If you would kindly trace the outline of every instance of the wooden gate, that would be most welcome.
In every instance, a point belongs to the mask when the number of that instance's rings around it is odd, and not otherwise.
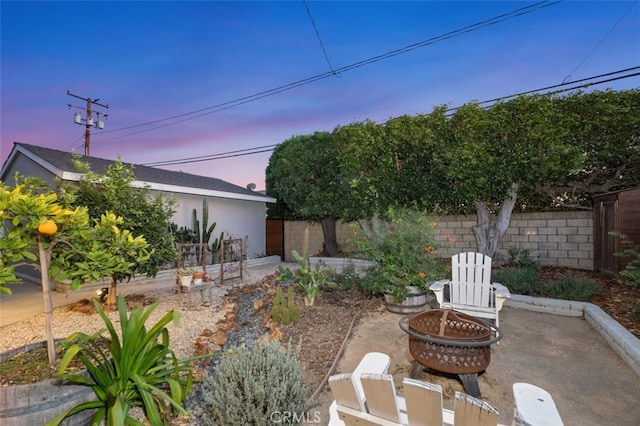
[[[266,256],[277,255],[284,259],[284,220],[276,219],[266,219]]]
[[[617,210],[618,202],[617,198],[606,198],[602,197],[595,208],[594,221],[594,268],[604,274],[616,275],[618,270],[618,258],[614,254],[617,250],[618,242],[618,238],[608,234],[617,230]]]
[[[640,246],[640,187],[623,190],[594,197],[594,266],[596,270],[606,274],[616,275],[625,268],[630,259],[614,255],[629,247],[623,247],[620,236],[609,235],[610,231],[625,235],[636,247]]]

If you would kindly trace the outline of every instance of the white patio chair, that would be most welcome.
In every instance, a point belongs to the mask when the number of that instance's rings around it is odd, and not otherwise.
[[[491,257],[475,252],[463,252],[451,257],[452,279],[438,281],[430,285],[430,290],[434,292],[437,301],[440,307],[450,307],[455,310],[477,317],[495,320],[495,325],[499,328],[499,313],[505,301],[511,296],[508,288],[501,284],[491,282]]]

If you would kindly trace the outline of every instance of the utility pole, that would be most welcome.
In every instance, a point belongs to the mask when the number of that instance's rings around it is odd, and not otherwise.
[[[67,91],[67,95],[86,101],[86,107],[82,107],[70,104],[67,104],[69,108],[74,108],[85,109],[85,118],[83,119],[80,113],[76,112],[74,115],[74,123],[81,125],[85,124],[85,156],[90,156],[90,143],[91,129],[94,125],[94,121],[92,115],[92,104],[108,109],[109,105],[98,103],[99,99],[84,98]],[[105,119],[108,115],[99,111],[95,111],[98,118],[95,122],[95,127],[98,129],[104,129],[104,121],[100,118],[101,114]]]

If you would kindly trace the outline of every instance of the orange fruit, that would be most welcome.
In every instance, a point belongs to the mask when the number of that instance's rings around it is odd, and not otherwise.
[[[38,227],[38,231],[43,234],[46,235],[52,235],[56,233],[58,228],[56,224],[53,220],[49,219],[48,219],[41,222]]]

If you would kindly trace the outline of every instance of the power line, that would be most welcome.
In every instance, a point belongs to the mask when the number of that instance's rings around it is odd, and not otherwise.
[[[302,0],[306,9],[308,15],[316,34],[316,36],[319,42],[323,52],[325,58],[331,72],[336,76],[339,76],[335,72],[332,66],[330,61],[326,50],[322,40],[319,33],[318,29],[312,15],[306,0]]]
[[[593,53],[603,42],[609,35],[626,16],[631,10],[638,2],[638,0],[635,0],[631,5],[625,12],[616,22],[612,27],[601,39],[596,45],[576,66],[565,78],[562,83],[569,82],[573,74]]]
[[[599,78],[606,77],[622,73],[640,69],[640,66],[636,66],[620,70],[580,79],[574,82],[564,82],[559,84],[548,86],[538,89],[521,92],[515,94],[492,99],[476,103],[479,105],[490,103],[494,103],[515,97],[549,90],[565,86],[572,85],[582,82]],[[637,74],[633,74],[610,80],[605,80],[595,84],[600,84],[623,78],[627,78],[639,75]],[[571,88],[569,89],[552,93],[557,93],[577,89],[575,88]],[[588,84],[580,87],[587,87],[593,84]],[[454,110],[458,108],[453,108],[449,110]]]
[[[484,101],[477,102],[478,105],[492,104],[501,101],[524,95],[543,92],[546,94],[556,94],[590,87],[623,79],[640,76],[640,71],[630,74],[612,77],[611,76],[629,71],[640,70],[640,65],[622,70],[607,73],[582,79],[572,83],[563,83],[500,97]],[[147,166],[164,166],[208,161],[256,154],[271,151],[279,144],[272,144],[263,146],[202,156],[185,158],[176,160],[171,160],[141,164]],[[460,107],[454,107],[446,110],[445,112],[450,113],[456,111]],[[549,92],[545,91],[562,87],[570,85],[572,86]],[[598,81],[591,80],[603,77],[611,77]],[[579,82],[587,82],[580,85],[574,85]],[[489,108],[491,105],[486,105],[485,108]]]
[[[279,144],[272,144],[259,147],[243,149],[241,150],[230,151],[218,154],[213,154],[205,156],[200,155],[196,157],[190,157],[177,160],[170,160],[148,163],[144,163],[141,165],[150,166],[156,166],[169,165],[212,160],[232,157],[244,155],[248,155],[247,152],[252,151],[250,154],[254,154],[256,153],[269,151],[272,149],[264,149],[267,148],[273,148]],[[257,152],[252,152],[256,150],[262,150]],[[244,153],[246,154],[239,154]]]
[[[541,9],[559,4],[564,0],[552,1],[544,0],[537,3],[519,8],[513,11],[490,18],[422,41],[415,43],[330,71],[250,95],[178,115],[103,132],[103,134],[142,127],[173,120],[177,121],[111,138],[100,140],[104,142],[118,139],[162,128],[215,113],[299,87],[339,74],[349,71],[387,59],[464,34],[471,32],[512,19],[516,17],[535,12]]]

